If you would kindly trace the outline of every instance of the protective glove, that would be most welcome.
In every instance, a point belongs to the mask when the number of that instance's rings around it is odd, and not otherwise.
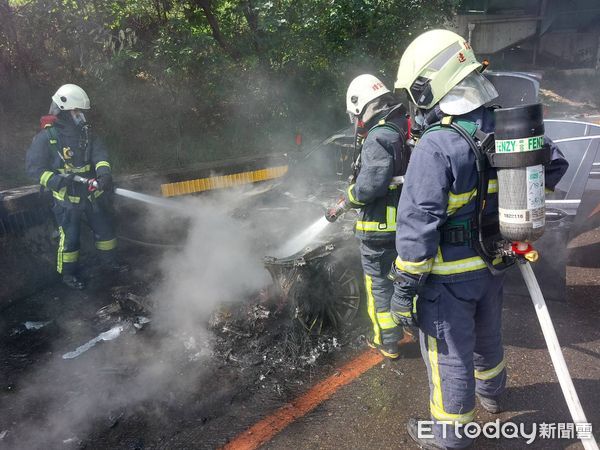
[[[108,174],[104,174],[97,177],[97,186],[98,190],[105,191],[111,191],[111,193],[114,189],[113,179],[111,174],[107,173]]]
[[[326,219],[330,222],[334,222],[349,209],[350,209],[350,205],[346,201],[345,197],[341,197],[335,204],[329,207],[325,215]]]
[[[416,308],[416,303],[418,299],[416,286],[412,286],[408,283],[401,281],[394,282],[394,293],[392,297],[390,310],[393,320],[397,325],[404,326],[418,327],[418,320]]]
[[[394,282],[394,292],[391,300],[390,311],[394,322],[398,325],[405,326],[418,327],[417,306],[418,297],[417,292],[419,287],[425,282],[427,274],[417,275],[412,275],[398,269],[394,263],[387,278]]]

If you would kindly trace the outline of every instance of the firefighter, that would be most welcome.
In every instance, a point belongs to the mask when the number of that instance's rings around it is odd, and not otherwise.
[[[26,156],[26,173],[38,182],[46,190],[51,191],[53,198],[53,212],[58,226],[59,238],[57,257],[57,272],[62,275],[62,281],[69,287],[75,289],[84,289],[85,285],[78,272],[78,266],[80,243],[80,226],[83,215],[93,231],[96,249],[100,252],[102,261],[108,264],[115,270],[125,270],[126,266],[120,265],[116,258],[116,248],[117,244],[112,219],[108,209],[109,194],[113,189],[111,169],[106,148],[92,132],[83,112],[90,109],[90,99],[82,88],[73,84],[67,84],[60,87],[52,97],[49,115],[42,118],[42,130],[35,136]],[[76,176],[91,180],[88,184],[76,180]]]
[[[473,137],[478,129],[486,133],[494,131],[493,110],[484,106],[498,95],[492,84],[481,74],[482,66],[477,60],[470,46],[461,36],[447,30],[434,30],[422,34],[411,43],[401,58],[395,88],[406,91],[418,111],[425,131],[415,147],[406,173],[404,186],[398,209],[396,248],[398,254],[391,275],[395,281],[391,310],[394,321],[403,326],[418,326],[422,356],[427,367],[430,391],[430,412],[433,422],[433,440],[419,437],[417,419],[410,419],[407,426],[409,434],[421,447],[431,449],[464,448],[473,442],[461,433],[462,425],[473,421],[476,394],[482,407],[492,413],[500,413],[507,375],[501,337],[502,290],[505,276],[494,274],[501,260],[488,261],[490,268],[476,250],[474,213],[478,177],[474,155],[466,139],[448,125],[455,123]],[[488,169],[488,192],[482,229],[492,235],[498,230],[497,176],[494,169]],[[553,189],[569,166],[556,146],[546,140],[552,149],[551,161],[546,167],[546,188]]]
[[[367,343],[386,357],[393,359],[399,357],[399,341],[402,331],[393,321],[390,314],[390,303],[393,292],[393,283],[387,277],[395,258],[396,209],[400,193],[402,176],[408,164],[410,150],[406,144],[408,127],[405,108],[377,77],[365,74],[353,79],[347,91],[347,111],[355,127],[355,144],[358,157],[355,163],[353,179],[344,196],[337,204],[328,210],[327,217],[331,222],[344,211],[350,208],[359,208],[359,216],[355,228],[355,235],[360,241],[361,260],[364,272],[369,314],[373,327],[373,336]]]

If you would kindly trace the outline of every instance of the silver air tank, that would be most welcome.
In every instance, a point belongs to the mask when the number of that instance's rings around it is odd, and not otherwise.
[[[544,145],[544,132],[543,111],[541,103],[510,108],[495,110],[495,151],[498,156],[510,161],[507,167],[497,168],[498,183],[500,232],[505,239],[512,241],[533,242],[543,234],[545,225],[545,190],[544,167],[533,152],[542,152]]]

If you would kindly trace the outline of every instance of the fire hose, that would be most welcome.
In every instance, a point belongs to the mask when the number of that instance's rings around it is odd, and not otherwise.
[[[527,260],[521,260],[518,265],[527,287],[534,305],[535,309],[550,355],[557,376],[571,416],[575,424],[585,424],[589,423],[586,418],[567,366],[545,301],[539,285],[531,266]],[[581,442],[586,450],[598,450],[598,446],[593,436],[590,431],[589,437],[581,437]]]
[[[491,154],[491,165],[497,169],[498,187],[498,202],[500,233],[505,241],[512,242],[511,254],[515,257],[531,297],[559,383],[574,424],[588,424],[567,366],[546,304],[540,288],[529,261],[535,262],[538,258],[538,253],[528,244],[542,236],[545,226],[545,176],[544,167],[551,159],[551,149],[545,142],[545,131],[543,119],[543,109],[541,104],[536,104],[495,110],[495,125],[494,150]],[[586,450],[599,450],[591,429],[588,433],[578,432],[578,437]]]

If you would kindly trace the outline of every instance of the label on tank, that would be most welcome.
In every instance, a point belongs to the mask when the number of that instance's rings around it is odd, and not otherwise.
[[[545,181],[543,165],[538,165],[534,166],[526,167],[527,179],[527,208],[531,213],[531,219],[533,228],[539,228],[544,226],[545,222],[545,213],[544,209],[545,205]]]
[[[524,152],[539,150],[543,147],[544,143],[544,136],[535,136],[533,137],[515,139],[501,140],[495,139],[495,149],[497,153]]]
[[[530,210],[525,210],[507,209],[499,208],[499,217],[500,221],[504,223],[521,224],[526,224],[530,222]]]

